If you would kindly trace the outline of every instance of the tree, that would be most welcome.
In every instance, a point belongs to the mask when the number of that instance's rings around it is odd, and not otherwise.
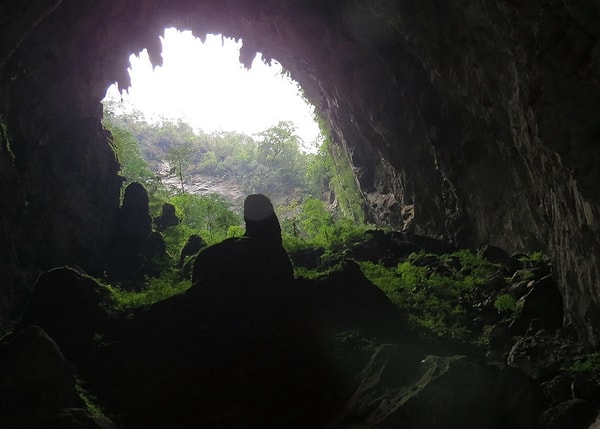
[[[295,155],[298,151],[298,143],[299,137],[295,135],[296,127],[291,121],[281,121],[275,126],[271,127],[263,132],[259,133],[259,144],[258,148],[260,160],[264,163],[272,165],[277,157],[290,159],[290,155]]]
[[[308,197],[304,201],[299,218],[301,226],[310,239],[312,239],[316,242],[327,243],[330,239],[331,231],[334,224],[334,220],[330,212],[328,212],[324,202],[316,198]]]
[[[165,159],[169,166],[169,174],[175,174],[178,178],[180,183],[181,189],[180,188],[181,193],[185,193],[184,180],[184,176],[187,172],[188,168],[192,165],[192,157],[195,151],[191,141],[184,141],[171,147],[166,154]]]
[[[170,201],[176,208],[178,214],[181,218],[181,224],[191,230],[203,233],[203,238],[210,238],[213,243],[218,238],[222,239],[226,237],[229,227],[233,225],[240,225],[241,221],[239,216],[230,209],[230,205],[222,196],[215,194],[201,196],[193,194],[182,193],[171,198]],[[204,237],[207,233],[211,237]]]
[[[134,182],[138,182],[142,184],[146,187],[154,180],[154,175],[150,170],[148,164],[142,156],[138,142],[135,138],[132,133],[122,128],[112,126],[107,122],[106,127],[111,133],[111,142],[114,149],[121,168],[121,174],[125,179],[124,185]]]

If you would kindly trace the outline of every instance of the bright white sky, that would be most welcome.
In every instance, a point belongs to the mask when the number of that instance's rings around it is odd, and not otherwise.
[[[239,62],[239,50],[243,42],[215,35],[208,35],[204,44],[189,31],[181,32],[172,28],[165,30],[165,35],[161,37],[163,65],[153,67],[145,50],[130,57],[131,66],[128,70],[131,77],[131,86],[119,94],[119,90],[114,84],[107,90],[107,98],[118,99],[121,95],[125,103],[143,112],[149,121],[161,118],[182,119],[193,127],[207,132],[216,131],[235,131],[251,135],[264,130],[283,120],[293,121],[297,128],[297,134],[303,139],[305,147],[312,146],[315,140],[320,140],[320,131],[313,114],[313,107],[301,97],[298,83],[281,74],[282,66],[274,60],[271,66],[266,65],[258,54],[249,71]]]

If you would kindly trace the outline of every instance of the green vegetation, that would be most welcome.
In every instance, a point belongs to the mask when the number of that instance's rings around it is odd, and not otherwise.
[[[105,413],[99,405],[97,405],[97,398],[92,395],[85,387],[84,381],[79,378],[76,378],[75,387],[77,393],[83,402],[87,410],[95,419],[100,420],[104,420],[109,421],[106,417]]]
[[[120,308],[128,309],[149,304],[181,292],[190,286],[189,280],[182,279],[179,270],[173,268],[186,241],[193,234],[199,235],[209,245],[244,233],[240,204],[215,193],[199,195],[187,192],[196,176],[215,183],[231,181],[245,194],[256,193],[279,196],[279,200],[272,198],[281,223],[284,246],[288,251],[322,247],[326,249],[325,258],[332,259],[351,244],[364,239],[367,228],[364,224],[362,198],[348,156],[327,141],[315,155],[300,151],[301,143],[292,122],[281,122],[254,136],[229,132],[207,133],[195,130],[183,122],[148,123],[139,112],[117,115],[114,103],[105,104],[104,126],[112,133],[111,143],[121,167],[120,172],[124,179],[123,189],[131,182],[139,182],[146,188],[149,194],[151,216],[157,220],[165,203],[173,204],[179,223],[160,231],[166,244],[168,256],[164,261],[157,261],[162,268],[159,279],[148,278],[139,292],[124,291],[115,286],[112,290]],[[334,193],[336,198],[333,204],[328,203]]]
[[[516,300],[512,296],[508,294],[502,294],[497,297],[494,303],[494,306],[500,315],[507,316],[514,316],[518,312],[518,308]]]
[[[600,372],[600,353],[590,353],[585,356],[580,358],[576,360],[570,365],[566,368],[568,372],[579,373],[596,373]]]
[[[450,254],[438,255],[421,253],[412,255],[404,262],[390,268],[369,262],[361,262],[360,265],[365,275],[375,284],[386,293],[389,298],[409,315],[409,321],[415,326],[434,336],[443,336],[461,339],[465,339],[481,334],[470,332],[466,329],[469,310],[469,299],[475,288],[485,284],[491,275],[497,270],[497,266],[468,250],[461,250]]]
[[[129,291],[123,290],[117,287],[108,286],[112,294],[116,304],[114,310],[121,312],[126,312],[129,310],[141,307],[145,307],[184,292],[191,287],[191,282],[187,279],[182,278],[180,273],[173,269],[166,269],[159,278],[147,278],[147,288],[139,291]]]
[[[517,258],[522,263],[525,268],[532,268],[536,266],[540,266],[548,264],[550,262],[550,258],[542,252],[532,252]]]

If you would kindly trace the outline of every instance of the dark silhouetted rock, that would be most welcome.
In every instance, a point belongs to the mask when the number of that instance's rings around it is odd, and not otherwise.
[[[111,422],[106,419],[92,416],[86,409],[76,390],[74,377],[69,364],[65,359],[56,343],[39,327],[34,326],[4,338],[0,343],[0,366],[2,373],[0,380],[0,428],[36,429],[40,428],[61,429],[108,429],[113,427]]]
[[[282,241],[281,236],[281,228],[273,207],[271,202],[265,195],[259,194],[252,194],[247,197],[244,202],[244,218],[246,226],[245,236],[254,238],[275,246],[281,246]]]
[[[110,303],[111,295],[108,289],[93,279],[69,267],[61,267],[50,270],[39,277],[36,283],[31,297],[30,305],[16,329],[20,329],[35,325],[41,326],[60,346],[67,355],[79,354],[90,346],[93,335],[101,330],[107,316],[106,304]]]
[[[122,245],[134,252],[139,252],[143,249],[146,238],[152,230],[151,219],[149,212],[149,200],[147,191],[141,184],[134,182],[125,187],[123,202],[121,206],[116,228],[118,240]]]
[[[507,364],[512,367],[518,368],[527,375],[534,377],[540,377],[555,373],[569,361],[569,357],[579,355],[583,353],[583,345],[579,343],[559,335],[554,331],[549,332],[541,330],[529,335],[519,336],[510,351],[507,358]]]
[[[486,245],[478,249],[478,255],[482,257],[492,263],[501,265],[510,275],[516,268],[512,262],[511,256],[504,250],[498,247],[493,246],[489,245]]]
[[[295,267],[301,267],[309,269],[313,269],[319,266],[321,260],[321,256],[325,253],[325,249],[321,247],[315,249],[311,248],[298,250],[299,251],[290,252],[289,256],[293,262]]]
[[[588,401],[580,399],[571,399],[555,406],[545,411],[540,420],[540,429],[588,429],[594,420],[598,413],[598,408],[592,403]]]
[[[136,182],[132,182],[125,189],[123,201],[119,211],[109,258],[109,272],[110,276],[119,280],[143,280],[144,270],[146,259],[145,255],[147,239],[152,231],[152,223],[149,211],[148,193],[142,185]]]
[[[187,258],[197,254],[201,250],[207,246],[207,244],[201,236],[196,234],[190,235],[185,244],[181,250],[179,259],[177,265],[178,268],[183,268],[185,262]]]
[[[153,220],[157,231],[161,232],[165,231],[168,227],[177,226],[179,223],[179,219],[176,214],[175,206],[169,203],[163,203],[161,210],[161,214]]]
[[[497,429],[512,428],[529,429],[535,426],[539,405],[536,392],[528,381],[514,371],[502,371],[471,361],[463,356],[427,356],[423,359],[407,358],[404,351],[391,344],[384,344],[377,348],[359,376],[360,382],[354,394],[349,400],[336,428],[358,427],[363,428],[412,428],[431,429],[446,428]],[[356,427],[352,424],[356,422],[361,422]]]
[[[563,324],[563,301],[562,296],[550,274],[531,285],[528,293],[521,298],[523,304],[520,313],[510,327],[513,334],[522,334],[531,327],[533,330],[542,329],[556,330],[561,328]]]
[[[164,269],[167,256],[166,242],[160,232],[154,231],[147,236],[144,248],[144,264],[142,268],[142,274],[154,277],[159,277],[161,273]]]
[[[167,255],[166,248],[166,244],[164,239],[160,233],[156,231],[153,231],[147,236],[144,247],[144,254],[147,259],[162,258]]]
[[[271,203],[267,197],[261,194],[254,194],[247,197],[244,203],[244,217],[246,224],[246,231],[244,237],[227,239],[222,242],[204,249],[197,255],[193,268],[192,281],[194,285],[201,283],[213,285],[220,285],[224,288],[233,288],[241,289],[250,287],[257,289],[276,285],[282,286],[291,282],[293,278],[293,268],[288,256],[282,245],[280,225]]]
[[[388,335],[402,333],[406,326],[406,317],[389,299],[382,290],[377,287],[365,277],[360,268],[354,261],[347,260],[342,263],[341,269],[305,285],[303,289],[315,318],[323,325],[336,328],[345,327],[373,333],[384,333]]]
[[[560,403],[573,399],[571,389],[572,380],[568,377],[564,375],[556,375],[550,379],[541,383],[541,389],[545,402],[550,405],[554,406]]]

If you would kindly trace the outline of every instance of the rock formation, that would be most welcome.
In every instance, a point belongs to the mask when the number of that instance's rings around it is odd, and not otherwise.
[[[243,39],[241,59],[248,66],[259,50],[265,59],[277,59],[300,84],[331,130],[333,142],[348,150],[372,220],[406,228],[406,232],[441,238],[463,245],[490,244],[514,252],[540,250],[552,255],[565,308],[565,323],[590,345],[600,344],[600,204],[600,80],[600,5],[594,0],[561,2],[468,0],[432,1],[226,1],[145,0],[140,2],[59,0],[51,2],[3,3],[0,7],[0,174],[2,186],[0,214],[1,269],[0,321],[7,321],[39,271],[66,263],[80,265],[93,272],[107,245],[107,233],[117,214],[120,182],[117,163],[100,123],[102,114],[100,102],[108,85],[116,81],[126,88],[128,56],[146,48],[155,64],[160,63],[160,35],[167,25],[192,30],[201,37],[210,32]]]
[[[236,290],[236,293],[247,291],[253,296],[255,290],[283,288],[293,280],[293,266],[287,254],[282,245],[281,228],[273,207],[269,199],[261,194],[254,194],[247,197],[244,202],[244,217],[246,224],[246,229],[244,237],[230,238],[202,250],[195,259],[192,276],[192,283],[196,285]]]

